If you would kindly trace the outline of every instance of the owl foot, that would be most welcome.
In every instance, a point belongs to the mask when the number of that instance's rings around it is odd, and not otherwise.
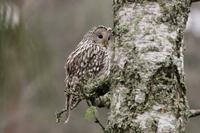
[[[68,111],[65,107],[64,109],[63,109],[59,112],[56,113],[56,121],[58,124],[61,120],[62,114],[63,114]],[[67,119],[65,122],[66,124]]]

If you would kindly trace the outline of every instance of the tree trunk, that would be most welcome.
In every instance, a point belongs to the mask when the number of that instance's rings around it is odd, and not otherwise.
[[[166,133],[185,132],[185,125],[189,116],[189,109],[186,97],[186,88],[184,82],[183,49],[184,49],[183,40],[184,31],[186,26],[190,4],[190,0],[114,0],[113,6],[114,16],[114,58],[112,64],[112,90],[111,111],[108,124],[106,131],[110,133],[141,133],[139,132],[150,133],[154,132],[161,133]]]

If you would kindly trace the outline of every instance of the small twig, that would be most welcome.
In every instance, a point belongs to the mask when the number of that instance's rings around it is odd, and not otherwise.
[[[61,111],[56,113],[56,122],[59,123],[62,115],[63,113],[67,112],[67,109],[62,109]]]
[[[99,120],[96,115],[94,115],[95,119],[95,121],[94,122],[98,124],[99,124],[103,131],[105,131],[105,127],[103,125]],[[92,106],[88,100],[86,98],[86,102],[89,107],[91,107]]]
[[[98,124],[99,124],[103,131],[105,131],[105,127],[103,125],[99,120],[95,114],[94,113],[95,121],[94,122]],[[92,105],[89,100],[88,100],[86,95],[85,94],[83,90],[82,91],[83,95],[85,98],[86,102],[89,107],[93,106]]]
[[[99,124],[103,131],[105,131],[105,128],[101,123],[95,115],[95,123]]]
[[[189,118],[200,116],[200,109],[195,109],[197,110],[190,110],[191,114],[190,114]]]

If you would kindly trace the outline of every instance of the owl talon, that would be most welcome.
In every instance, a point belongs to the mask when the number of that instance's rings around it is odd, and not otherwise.
[[[63,113],[67,112],[67,109],[62,109],[61,111],[56,113],[56,123],[59,123]]]
[[[68,118],[67,120],[65,120],[64,124],[67,124],[69,120]]]

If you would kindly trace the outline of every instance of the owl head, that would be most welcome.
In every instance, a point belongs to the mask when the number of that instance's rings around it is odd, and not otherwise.
[[[89,33],[91,33],[91,38],[93,42],[99,45],[103,45],[102,46],[107,48],[108,44],[109,44],[108,42],[110,41],[112,34],[112,29],[104,26],[98,26],[96,27],[95,27],[91,30],[93,31]]]

